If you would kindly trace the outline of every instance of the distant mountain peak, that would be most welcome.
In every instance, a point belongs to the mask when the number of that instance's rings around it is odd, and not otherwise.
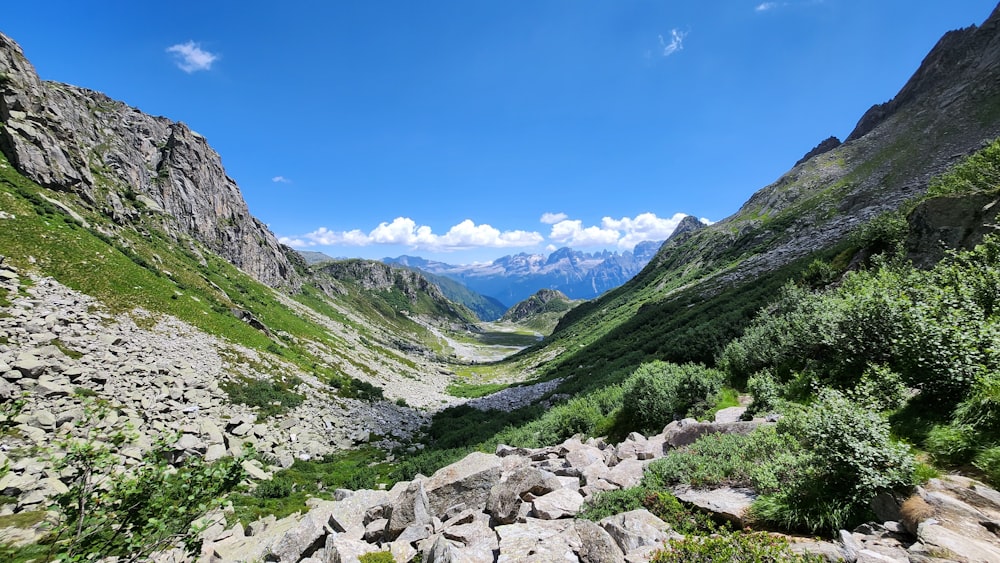
[[[452,265],[411,256],[382,259],[387,263],[408,266],[458,281],[477,293],[496,299],[505,304],[517,303],[529,297],[542,288],[558,289],[573,299],[590,299],[621,285],[637,274],[657,253],[663,241],[646,241],[638,243],[632,251],[616,252],[605,250],[589,253],[566,247],[559,248],[547,255],[522,253],[504,256],[486,264]],[[703,226],[696,218],[688,216],[677,227],[681,232]]]

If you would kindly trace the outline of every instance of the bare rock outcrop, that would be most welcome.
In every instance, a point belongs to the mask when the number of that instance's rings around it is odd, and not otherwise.
[[[297,288],[301,282],[285,250],[265,225],[251,215],[236,183],[226,175],[219,156],[208,144],[205,138],[181,123],[147,114],[95,91],[41,80],[17,43],[0,33],[0,149],[18,171],[43,186],[73,198],[73,202],[109,217],[115,226],[143,230],[151,224],[173,238],[191,237],[268,286]]]

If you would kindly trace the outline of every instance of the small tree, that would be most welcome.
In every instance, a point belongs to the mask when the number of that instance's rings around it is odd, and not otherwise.
[[[242,459],[226,458],[210,464],[197,457],[190,457],[174,465],[168,462],[168,440],[160,440],[131,471],[124,471],[115,449],[134,440],[136,434],[127,426],[101,430],[98,423],[105,419],[111,407],[97,403],[88,405],[83,421],[85,429],[82,437],[72,439],[63,444],[65,454],[55,466],[60,470],[69,470],[72,476],[68,491],[56,497],[54,507],[63,516],[53,533],[53,547],[62,561],[84,561],[98,557],[116,556],[125,561],[137,561],[156,551],[181,545],[189,552],[195,552],[199,527],[194,520],[218,506],[220,499],[243,479]]]

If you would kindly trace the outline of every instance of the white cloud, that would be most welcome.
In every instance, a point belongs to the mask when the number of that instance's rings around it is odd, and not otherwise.
[[[510,231],[501,231],[487,224],[477,225],[471,220],[467,219],[452,227],[443,235],[434,234],[430,226],[418,225],[412,219],[405,217],[398,217],[391,222],[382,222],[367,234],[359,230],[336,232],[323,227],[297,238],[283,237],[279,241],[294,247],[329,246],[339,245],[350,246],[367,246],[373,244],[400,245],[419,250],[434,251],[451,251],[475,248],[497,248],[528,247],[540,244],[545,239],[539,233],[518,230]]]
[[[554,224],[564,220],[568,219],[568,215],[564,213],[554,213],[546,212],[540,217],[540,222],[546,224]]]
[[[755,11],[761,12],[773,9],[778,6],[778,2],[763,2],[755,7]]]
[[[288,184],[292,183],[292,181],[284,176],[278,175],[279,176],[274,176],[271,180],[275,183],[283,183]]]
[[[595,226],[584,227],[582,221],[566,219],[553,224],[549,237],[553,241],[566,246],[576,247],[585,246],[604,246],[615,245],[619,240],[620,232],[613,229],[607,229]]]
[[[602,228],[620,230],[623,234],[617,242],[617,246],[622,249],[631,249],[640,242],[652,240],[664,240],[669,237],[686,214],[678,212],[669,218],[661,218],[652,213],[647,212],[640,214],[633,218],[624,217],[618,220],[606,216],[602,220]]]
[[[193,41],[189,41],[185,43],[172,45],[165,50],[174,55],[178,67],[185,72],[190,73],[202,70],[209,70],[214,62],[218,60],[219,56],[210,52],[202,50],[198,44]]]
[[[435,234],[430,226],[420,225],[409,217],[398,217],[390,222],[383,222],[367,233],[357,229],[346,231],[335,231],[322,227],[304,235],[278,238],[281,243],[297,248],[306,248],[318,246],[348,246],[397,245],[430,252],[444,252],[482,248],[524,248],[537,247],[546,242],[545,249],[550,252],[561,246],[578,247],[616,247],[621,250],[632,250],[638,242],[666,240],[686,214],[678,213],[668,218],[661,218],[647,211],[636,216],[617,219],[605,216],[598,225],[585,226],[581,220],[569,219],[565,213],[547,213],[542,216],[542,222],[553,221],[548,238],[534,231],[514,230],[502,231],[488,224],[477,224],[469,219],[461,221],[443,234]],[[707,219],[701,219],[702,223],[711,224]]]
[[[686,32],[682,32],[677,29],[671,29],[671,39],[669,43],[667,43],[662,35],[658,36],[661,48],[662,48],[662,57],[668,57],[683,49],[683,41],[687,34]]]

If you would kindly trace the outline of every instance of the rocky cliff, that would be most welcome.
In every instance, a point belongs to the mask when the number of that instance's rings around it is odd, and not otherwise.
[[[95,91],[41,80],[16,43],[0,33],[0,150],[18,171],[47,188],[72,195],[75,203],[100,213],[112,220],[105,229],[158,229],[177,242],[188,236],[269,286],[297,288],[300,281],[283,248],[269,230],[249,212],[236,183],[226,175],[219,156],[202,137],[182,123],[148,115]]]

